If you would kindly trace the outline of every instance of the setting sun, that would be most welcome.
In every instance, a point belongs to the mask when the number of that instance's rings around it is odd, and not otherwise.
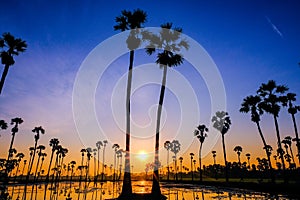
[[[148,157],[148,156],[147,152],[146,152],[142,150],[142,151],[139,152],[137,156],[139,159],[143,161],[147,159]]]

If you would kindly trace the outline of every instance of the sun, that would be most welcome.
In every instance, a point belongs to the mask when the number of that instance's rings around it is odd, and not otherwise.
[[[146,153],[144,150],[140,150],[142,151],[139,151],[137,156],[139,160],[142,160],[143,161],[147,159],[148,157],[147,151]]]

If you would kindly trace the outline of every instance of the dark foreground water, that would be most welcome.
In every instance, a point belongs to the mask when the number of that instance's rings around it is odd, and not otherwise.
[[[9,194],[12,200],[44,200],[42,199],[51,200],[100,200],[116,198],[121,191],[121,184],[119,183],[108,182],[101,184],[94,185],[94,183],[87,184],[81,183],[79,190],[79,183],[69,183],[65,182],[54,185],[48,184],[46,189],[46,185],[42,184],[36,185],[27,185],[26,190],[26,196],[25,193],[25,186],[21,185],[9,186],[8,189]],[[230,199],[234,200],[241,199],[290,199],[286,196],[280,195],[273,195],[266,193],[256,192],[247,190],[222,188],[207,186],[199,186],[187,184],[166,184],[162,183],[162,193],[170,200],[193,200],[200,199],[198,200],[211,199]],[[133,181],[133,191],[136,193],[151,193],[151,181]]]

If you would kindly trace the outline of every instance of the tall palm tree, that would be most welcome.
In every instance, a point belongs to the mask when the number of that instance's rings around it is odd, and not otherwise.
[[[29,178],[29,176],[31,172],[33,164],[34,164],[34,161],[37,148],[38,141],[40,138],[40,133],[43,134],[45,134],[45,130],[40,126],[39,127],[35,127],[32,131],[33,133],[37,133],[36,134],[34,137],[35,142],[33,155],[30,162],[30,165],[27,176],[27,181]]]
[[[34,180],[36,180],[37,173],[39,168],[39,163],[41,158],[43,154],[43,150],[47,149],[46,148],[44,145],[40,145],[37,147],[38,153],[37,151],[38,155],[38,161],[37,162],[35,171],[34,176]]]
[[[102,168],[101,177],[101,181],[105,180],[104,179],[104,174],[105,160],[105,150],[106,146],[108,143],[107,139],[106,141],[105,139],[103,142],[103,153],[102,160],[103,158],[102,163]]]
[[[126,141],[125,170],[122,189],[121,194],[119,198],[129,198],[132,194],[131,176],[130,171],[130,101],[131,91],[132,77],[132,73],[134,58],[134,50],[140,46],[141,40],[138,33],[140,27],[141,29],[143,25],[147,20],[147,13],[139,9],[132,11],[134,12],[123,10],[120,16],[116,17],[115,21],[118,23],[114,26],[114,30],[118,30],[122,31],[131,30],[130,35],[127,40],[127,45],[130,51],[129,65],[128,72],[127,82],[126,105]]]
[[[194,137],[195,135],[198,139],[200,143],[199,152],[199,165],[200,169],[199,167],[200,177],[200,182],[202,182],[202,161],[201,156],[202,146],[206,137],[207,137],[208,128],[203,124],[204,125],[199,125],[194,132]]]
[[[20,123],[21,124],[23,123],[23,119],[21,118],[14,118],[12,119],[11,120],[11,125],[15,125],[14,126],[11,130],[12,134],[12,137],[10,145],[9,150],[8,152],[11,152],[11,150],[13,147],[13,146],[15,135],[18,131],[18,127]],[[10,159],[10,154],[8,153],[8,157],[7,161],[11,160]]]
[[[291,154],[291,156],[293,163],[295,163],[294,154],[292,148],[292,137],[290,136],[286,136],[284,139],[284,140],[286,144],[287,145],[288,145],[289,150]]]
[[[250,165],[251,167],[250,162],[251,154],[250,153],[246,153],[245,155],[247,159],[248,163],[248,167],[250,170]]]
[[[176,181],[178,181],[177,166],[177,155],[181,148],[181,145],[178,140],[174,140],[170,143],[172,144],[171,147],[171,152],[175,153],[174,154],[174,161],[175,167],[174,165],[175,169],[175,175]]]
[[[52,163],[54,154],[57,149],[58,143],[59,145],[59,140],[56,138],[52,138],[49,143],[50,147],[52,147],[51,151],[51,155],[49,164],[46,178],[46,182],[50,181],[49,180],[49,176]]]
[[[215,166],[216,164],[216,151],[214,149],[212,152],[214,163]]]
[[[242,104],[241,105],[240,112],[245,113],[246,113],[250,112],[251,116],[251,121],[255,123],[258,129],[258,131],[264,146],[264,149],[267,150],[266,146],[268,145],[265,139],[262,131],[260,125],[260,121],[261,121],[260,117],[263,113],[263,109],[259,106],[261,102],[261,100],[260,96],[254,96],[250,95],[245,98],[244,99]],[[271,159],[267,151],[266,152],[266,153],[271,171],[273,171],[272,165],[271,163]]]
[[[182,181],[183,172],[182,171],[182,167],[183,157],[179,157],[180,164],[180,168],[181,180]]]
[[[225,142],[225,138],[224,137],[226,133],[227,133],[230,128],[231,122],[230,118],[227,112],[223,111],[217,111],[215,115],[215,116],[212,117],[213,127],[217,129],[221,134],[222,138],[222,142],[224,158],[225,166],[225,174],[226,182],[228,182],[228,170],[226,154]]]
[[[169,181],[170,172],[169,167],[169,152],[172,147],[172,143],[169,141],[165,141],[164,146],[164,148],[168,151],[167,156],[167,173],[168,171],[167,180]]]
[[[94,148],[93,150],[92,148],[94,160],[94,181],[96,181],[96,175],[97,171],[96,166],[96,158],[98,149],[96,148]]]
[[[238,159],[238,163],[241,168],[241,164],[240,157],[242,151],[242,147],[240,146],[235,146],[233,150],[237,153]]]
[[[117,168],[116,163],[117,153],[120,147],[119,144],[114,143],[112,147],[115,153],[114,154],[114,168],[113,177],[113,181],[117,180],[116,179],[116,166]]]
[[[47,158],[47,153],[45,153],[43,152],[41,156],[41,162],[40,169],[38,173],[38,176],[44,171],[43,168],[44,161],[46,156]]]
[[[100,150],[102,145],[103,147],[103,145],[102,141],[97,141],[96,144],[98,156],[97,169],[97,177],[99,175],[99,171],[100,159]]]
[[[190,162],[191,166],[191,171],[192,177],[192,181],[194,181],[194,177],[193,164],[194,153],[190,153],[191,164]]]
[[[256,93],[262,98],[262,102],[259,105],[264,111],[272,115],[274,120],[276,132],[278,149],[280,153],[280,157],[282,164],[283,170],[285,170],[285,164],[283,155],[283,151],[281,143],[279,127],[277,119],[278,118],[281,107],[281,105],[286,106],[287,104],[287,99],[284,95],[284,94],[288,89],[286,86],[282,85],[277,85],[275,81],[274,80],[270,80],[267,84],[263,83],[259,88]]]
[[[4,84],[6,77],[8,73],[9,67],[13,65],[15,63],[14,56],[16,56],[25,51],[27,47],[27,46],[26,42],[19,38],[15,38],[14,36],[9,33],[3,33],[1,38],[0,39],[0,46],[1,50],[0,55],[2,64],[4,65],[4,69],[2,73],[2,76],[0,82],[0,94],[1,94]]]
[[[159,157],[158,153],[159,149],[159,142],[160,128],[162,109],[164,99],[166,83],[167,73],[167,67],[173,67],[178,66],[182,64],[184,60],[180,52],[183,48],[188,49],[189,47],[188,43],[183,39],[181,37],[182,28],[172,27],[172,23],[166,23],[161,25],[161,30],[159,35],[153,34],[152,33],[148,34],[144,34],[144,39],[149,40],[149,45],[147,46],[146,53],[150,55],[157,53],[156,63],[159,67],[163,69],[163,74],[161,87],[159,100],[159,104],[157,112],[156,132],[155,143],[155,155],[154,168],[152,188],[152,194],[154,198],[161,198],[161,194],[159,182],[159,166],[158,168],[159,161]]]
[[[300,112],[300,106],[297,106],[292,103],[296,101],[296,94],[292,93],[287,93],[286,98],[287,96],[288,104],[288,112],[291,114],[294,128],[296,138],[295,138],[298,154],[297,152],[299,163],[300,165],[300,141],[298,133],[297,125],[295,117],[295,115],[299,110]]]

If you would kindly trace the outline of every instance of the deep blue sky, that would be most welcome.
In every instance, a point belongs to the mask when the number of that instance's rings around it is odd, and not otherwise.
[[[162,23],[170,21],[175,25],[182,27],[185,34],[191,37],[204,47],[216,64],[222,76],[226,90],[228,111],[232,117],[233,125],[228,138],[229,144],[228,148],[233,149],[234,145],[241,144],[246,151],[252,151],[256,143],[261,144],[254,125],[250,123],[249,116],[238,112],[242,100],[246,95],[254,94],[261,83],[273,79],[279,83],[287,85],[291,91],[300,95],[300,68],[298,64],[300,60],[300,29],[299,25],[300,17],[300,3],[296,1],[213,1],[206,2],[198,1],[115,1],[48,1],[16,1],[2,1],[0,9],[0,32],[10,32],[17,37],[24,39],[28,44],[28,50],[16,58],[16,63],[10,70],[0,100],[0,118],[7,120],[16,116],[24,117],[25,122],[23,126],[25,134],[15,141],[17,145],[27,148],[33,138],[27,136],[34,125],[43,125],[48,132],[41,141],[46,144],[52,136],[59,137],[68,147],[72,143],[78,146],[80,141],[76,134],[72,113],[72,90],[77,71],[85,58],[98,44],[117,33],[113,30],[114,20],[123,9],[133,10],[139,7],[148,13],[148,21],[145,26],[157,27]],[[205,84],[200,77],[195,76],[194,71],[188,68],[178,67],[178,71],[190,80],[200,102],[199,108],[205,111],[209,98]],[[284,110],[280,117],[282,136],[293,135],[290,118]],[[270,116],[263,116],[264,127],[269,143],[275,144],[275,134]],[[127,55],[115,63],[126,64],[123,68],[113,72],[119,77],[126,73],[127,67]],[[151,60],[141,52],[137,53],[136,64],[142,64]],[[6,151],[2,149],[10,138],[2,133],[1,141],[1,156]],[[96,96],[100,102],[104,101],[100,86]],[[99,117],[101,120],[101,104],[98,104]],[[165,106],[170,108],[177,103],[171,102]],[[158,95],[153,97],[153,103],[157,101]],[[27,143],[21,142],[24,138],[29,138]],[[66,142],[71,136],[73,141]],[[219,142],[215,149],[219,149]],[[165,97],[172,98],[170,94]],[[119,142],[123,146],[121,138]]]

